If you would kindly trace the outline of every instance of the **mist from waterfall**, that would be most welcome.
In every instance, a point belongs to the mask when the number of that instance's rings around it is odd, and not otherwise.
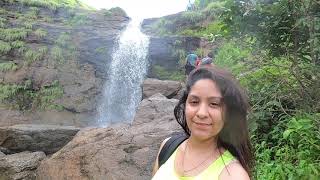
[[[137,108],[142,98],[142,94],[141,85],[147,72],[148,64],[148,58],[147,60],[149,41],[149,37],[144,34],[140,31],[140,20],[132,19],[122,34],[119,39],[119,44],[113,51],[111,64],[108,68],[108,76],[103,89],[103,94],[98,111],[98,115],[97,120],[100,126],[107,126],[111,124],[122,122],[132,122]]]

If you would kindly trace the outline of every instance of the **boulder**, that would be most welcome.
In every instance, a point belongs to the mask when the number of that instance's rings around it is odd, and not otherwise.
[[[99,128],[89,128],[83,129],[77,134],[73,140],[47,160],[42,161],[37,171],[37,179],[55,180],[66,179],[85,180],[89,179],[102,180],[108,179],[109,180],[147,180],[151,179],[152,168],[161,142],[172,133],[179,131],[179,124],[174,120],[173,111],[174,106],[178,101],[174,99],[168,99],[164,96],[160,94],[155,95],[142,101],[138,109],[134,122],[130,125],[119,125],[115,127]]]
[[[0,179],[3,180],[31,180],[36,179],[36,171],[35,171],[40,163],[40,161],[44,159],[46,156],[44,152],[22,152],[16,154],[0,156]]]
[[[173,98],[177,99],[180,97],[177,97],[182,88],[182,83],[177,81],[163,80],[154,79],[148,78],[143,83],[143,99],[147,98],[153,95],[158,93],[162,94],[168,98]]]
[[[0,146],[5,148],[12,152],[35,151],[42,151],[47,154],[51,154],[56,152],[69,142],[80,129],[70,126],[41,125],[33,125],[16,125],[8,127],[0,127]]]

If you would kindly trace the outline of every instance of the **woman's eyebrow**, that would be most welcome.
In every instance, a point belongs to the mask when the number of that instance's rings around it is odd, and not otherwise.
[[[209,97],[210,101],[211,100],[223,101],[221,100],[224,98],[220,97],[216,96],[218,97],[214,96],[213,97]]]
[[[212,96],[207,98],[210,100],[216,100],[221,101],[222,99],[222,97],[218,96]],[[191,97],[189,98],[200,98],[196,95],[192,94],[188,95]]]

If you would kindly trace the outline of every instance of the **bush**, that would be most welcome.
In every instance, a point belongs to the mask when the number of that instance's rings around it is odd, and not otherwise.
[[[188,22],[194,24],[198,23],[205,19],[205,17],[201,12],[193,11],[188,11],[184,13],[183,12],[182,19],[183,21]]]
[[[218,66],[221,67],[228,69],[236,75],[239,76],[244,70],[244,65],[243,67],[244,60],[248,58],[250,55],[250,51],[251,50],[242,48],[240,45],[235,42],[237,40],[232,40],[230,41],[225,43],[220,47],[219,48],[217,54],[215,55],[213,63]]]
[[[320,133],[319,129],[320,121],[319,122],[320,114],[303,114],[287,118],[275,125],[269,136],[271,138],[262,140],[257,139],[256,150],[256,156],[257,162],[255,178],[257,179],[317,179],[320,175]]]

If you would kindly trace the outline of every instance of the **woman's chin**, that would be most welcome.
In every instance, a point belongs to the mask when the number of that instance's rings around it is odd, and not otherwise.
[[[198,130],[193,130],[195,131],[192,131],[191,135],[195,138],[200,140],[204,140],[209,139],[213,137],[213,135],[207,132],[202,131]]]

